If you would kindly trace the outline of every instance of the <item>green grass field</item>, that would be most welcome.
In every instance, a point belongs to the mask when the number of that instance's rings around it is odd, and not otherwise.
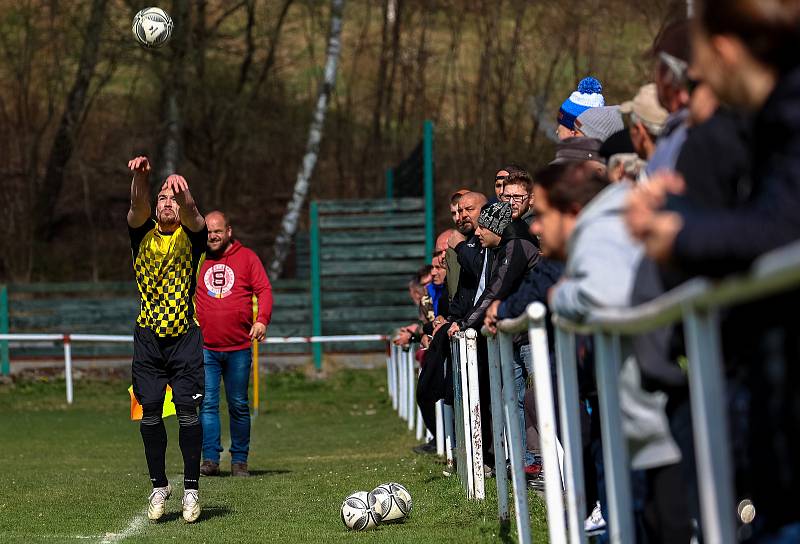
[[[202,518],[193,525],[184,524],[180,511],[182,465],[177,442],[177,420],[168,417],[168,476],[178,490],[168,502],[168,514],[157,525],[147,522],[145,512],[149,482],[137,423],[129,421],[128,381],[79,379],[75,388],[75,404],[66,406],[63,380],[41,379],[0,385],[0,542],[188,542],[192,544],[226,542],[415,542],[516,542],[514,528],[506,535],[496,520],[495,480],[487,480],[487,501],[467,502],[456,477],[443,477],[442,466],[434,458],[417,456],[409,450],[416,442],[392,409],[385,387],[385,371],[339,371],[322,380],[310,380],[298,372],[271,375],[262,380],[262,411],[253,423],[249,479],[202,478],[201,485]],[[348,532],[340,521],[339,508],[344,496],[355,490],[368,490],[385,481],[397,481],[409,488],[414,500],[413,516],[402,525],[384,525],[365,533]],[[536,496],[531,498],[534,542],[547,542],[543,502]],[[227,472],[230,464],[224,453],[222,468]]]

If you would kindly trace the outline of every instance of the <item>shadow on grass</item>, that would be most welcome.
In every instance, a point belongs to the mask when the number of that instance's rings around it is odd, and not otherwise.
[[[232,513],[231,509],[225,506],[203,506],[200,516],[194,524],[198,524],[210,519],[218,517],[224,517]],[[175,521],[179,521],[183,522],[182,516],[182,512],[170,512],[164,514],[158,523],[160,524]]]
[[[513,544],[517,542],[516,538],[511,533],[511,520],[499,521],[499,534],[495,537],[493,529],[483,528],[481,531],[487,539],[495,540],[497,538],[504,544]]]
[[[292,470],[284,469],[255,470],[249,470],[250,476],[265,476],[276,475],[289,474],[293,472]]]

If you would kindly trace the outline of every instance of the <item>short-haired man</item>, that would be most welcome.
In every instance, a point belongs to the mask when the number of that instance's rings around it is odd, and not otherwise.
[[[197,312],[204,339],[205,395],[200,414],[203,431],[203,461],[200,473],[207,476],[219,475],[220,454],[223,450],[221,443],[219,413],[220,379],[224,380],[230,423],[231,476],[249,476],[248,461],[250,438],[250,413],[248,393],[252,354],[251,342],[264,340],[270,322],[273,302],[271,286],[261,261],[255,253],[233,238],[233,230],[226,216],[221,211],[212,211],[205,217],[208,230],[208,252],[199,274],[201,288],[196,295]],[[254,321],[252,301],[254,294],[257,298],[258,313]]]
[[[200,513],[198,488],[202,432],[196,409],[204,394],[204,379],[201,331],[195,322],[193,298],[197,270],[206,248],[207,231],[205,220],[198,210],[185,179],[177,174],[170,175],[161,186],[156,202],[155,220],[151,218],[149,198],[149,175],[151,167],[147,157],[140,156],[129,161],[128,166],[134,174],[131,186],[131,204],[127,217],[135,275],[141,303],[134,333],[134,353],[132,363],[133,393],[144,410],[140,426],[148,469],[153,488],[148,501],[148,519],[157,521],[164,515],[166,500],[171,496],[171,487],[165,472],[167,437],[162,415],[167,384],[171,386],[179,425],[179,441],[184,463],[184,493],[182,503],[182,514],[187,523],[196,521]]]
[[[500,202],[506,202],[510,204],[512,211],[512,221],[522,218],[528,225],[532,222],[533,216],[531,209],[531,195],[533,183],[531,178],[527,171],[518,171],[510,174],[506,179],[504,183],[502,192],[499,198]]]

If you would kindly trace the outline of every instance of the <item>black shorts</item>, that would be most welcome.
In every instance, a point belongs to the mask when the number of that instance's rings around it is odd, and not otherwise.
[[[134,352],[132,364],[132,382],[134,395],[142,406],[157,403],[163,404],[167,384],[172,387],[174,405],[199,406],[203,399],[204,389],[204,377],[203,340],[199,326],[192,326],[185,334],[175,337],[158,337],[149,329],[137,326],[134,333]]]

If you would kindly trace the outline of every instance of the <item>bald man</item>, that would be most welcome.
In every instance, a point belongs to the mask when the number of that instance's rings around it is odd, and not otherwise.
[[[205,393],[200,416],[203,429],[203,461],[200,468],[201,474],[208,476],[219,475],[220,454],[223,450],[221,443],[219,414],[220,380],[224,380],[230,421],[231,476],[249,476],[248,463],[250,436],[250,417],[248,393],[252,354],[251,342],[264,340],[271,317],[273,300],[271,286],[261,261],[255,253],[233,238],[233,229],[224,213],[214,210],[205,217],[208,230],[207,256],[200,270],[195,303],[204,341]],[[257,296],[258,312],[254,320],[252,298]]]

